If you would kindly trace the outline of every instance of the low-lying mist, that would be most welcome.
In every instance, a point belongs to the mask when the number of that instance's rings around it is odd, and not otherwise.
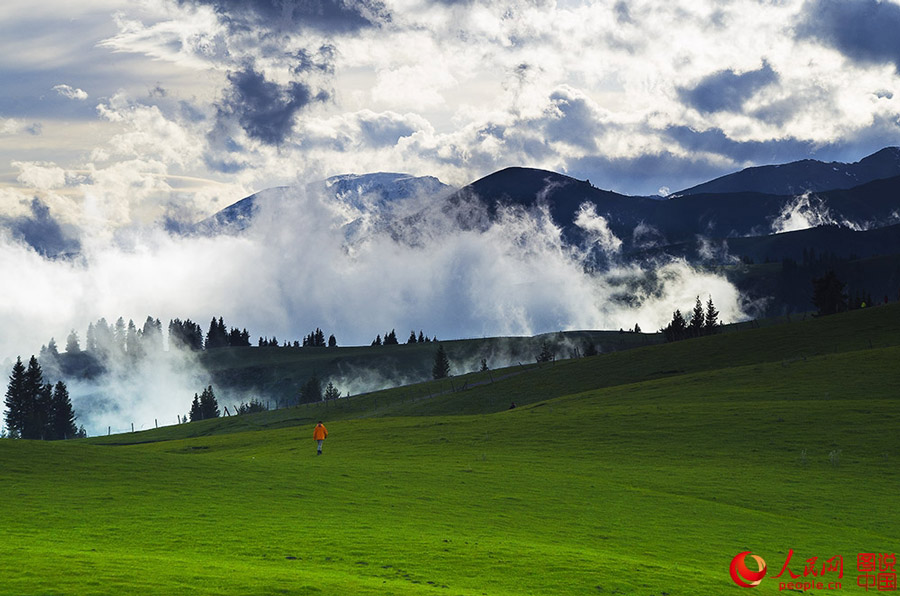
[[[492,221],[477,201],[451,207],[435,205],[426,198],[404,200],[390,219],[382,213],[358,212],[331,197],[300,188],[261,204],[250,228],[240,235],[177,237],[157,227],[80,231],[81,254],[69,259],[48,259],[9,237],[0,238],[0,270],[5,288],[0,310],[0,356],[8,370],[18,354],[26,358],[54,337],[60,346],[73,328],[83,339],[87,324],[101,317],[143,320],[149,315],[163,319],[190,318],[205,327],[211,317],[224,317],[228,324],[249,329],[254,346],[259,335],[298,340],[317,327],[335,335],[340,346],[368,344],[386,330],[424,329],[441,339],[507,335],[529,335],[560,330],[640,328],[652,332],[666,325],[675,309],[690,310],[697,296],[713,298],[724,323],[744,318],[740,293],[722,276],[696,269],[682,260],[661,260],[652,264],[620,263],[613,256],[602,272],[591,269],[589,256],[598,246],[569,246],[545,209],[500,208]],[[148,427],[155,422],[170,424],[187,411],[194,393],[202,390],[208,377],[191,354],[171,349],[136,367],[114,367],[91,383],[72,381],[69,387],[77,413],[90,432]],[[588,237],[607,253],[619,245],[593,213],[584,212],[594,233]],[[355,379],[341,379],[356,392],[367,389],[362,371]],[[482,225],[459,225],[476,220]]]

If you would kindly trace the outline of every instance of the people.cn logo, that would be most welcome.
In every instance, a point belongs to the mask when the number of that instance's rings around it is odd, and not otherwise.
[[[767,570],[765,561],[760,556],[751,554],[751,551],[745,551],[734,557],[730,566],[730,573],[733,580],[738,586],[749,588],[759,585],[765,576]],[[755,560],[759,569],[758,571],[752,571],[747,567],[746,560],[748,555]]]

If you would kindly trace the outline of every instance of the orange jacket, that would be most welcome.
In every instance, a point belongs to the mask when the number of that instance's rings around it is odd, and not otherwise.
[[[326,439],[328,434],[327,430],[324,425],[319,424],[315,427],[313,436],[314,440],[322,440]]]

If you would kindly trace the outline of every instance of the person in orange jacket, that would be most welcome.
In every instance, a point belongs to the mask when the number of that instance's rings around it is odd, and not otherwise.
[[[324,440],[328,437],[328,432],[326,428],[320,420],[314,430],[313,437],[317,444],[317,455],[322,455],[322,451]]]

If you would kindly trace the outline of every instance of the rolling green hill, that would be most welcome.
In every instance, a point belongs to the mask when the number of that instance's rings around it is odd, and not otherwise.
[[[314,375],[326,383],[331,379],[343,394],[354,394],[376,387],[406,385],[431,378],[437,344],[428,343],[332,348],[221,348],[200,353],[200,360],[218,391],[233,397],[232,402],[259,395],[283,405],[296,403],[301,387]],[[582,352],[589,343],[599,351],[617,351],[662,342],[659,334],[635,334],[604,331],[569,331],[528,337],[502,337],[441,341],[451,363],[451,374],[459,374],[480,369],[482,358],[490,368],[519,363],[532,363],[540,352],[542,342],[548,341],[559,358],[570,358]]]
[[[742,593],[727,573],[732,557],[748,549],[767,560],[769,572],[753,593],[774,595],[788,575],[775,578],[793,549],[788,568],[802,581],[807,559],[843,556],[843,578],[825,572],[822,581],[841,581],[840,593],[857,594],[857,553],[894,553],[900,541],[900,513],[895,506],[900,452],[900,409],[896,391],[900,379],[900,304],[574,360],[481,373],[339,400],[336,404],[300,407],[61,444],[0,440],[0,499],[4,504],[0,525],[1,594],[624,594],[657,595]],[[322,457],[316,457],[311,435],[314,420],[323,418],[331,431]]]

